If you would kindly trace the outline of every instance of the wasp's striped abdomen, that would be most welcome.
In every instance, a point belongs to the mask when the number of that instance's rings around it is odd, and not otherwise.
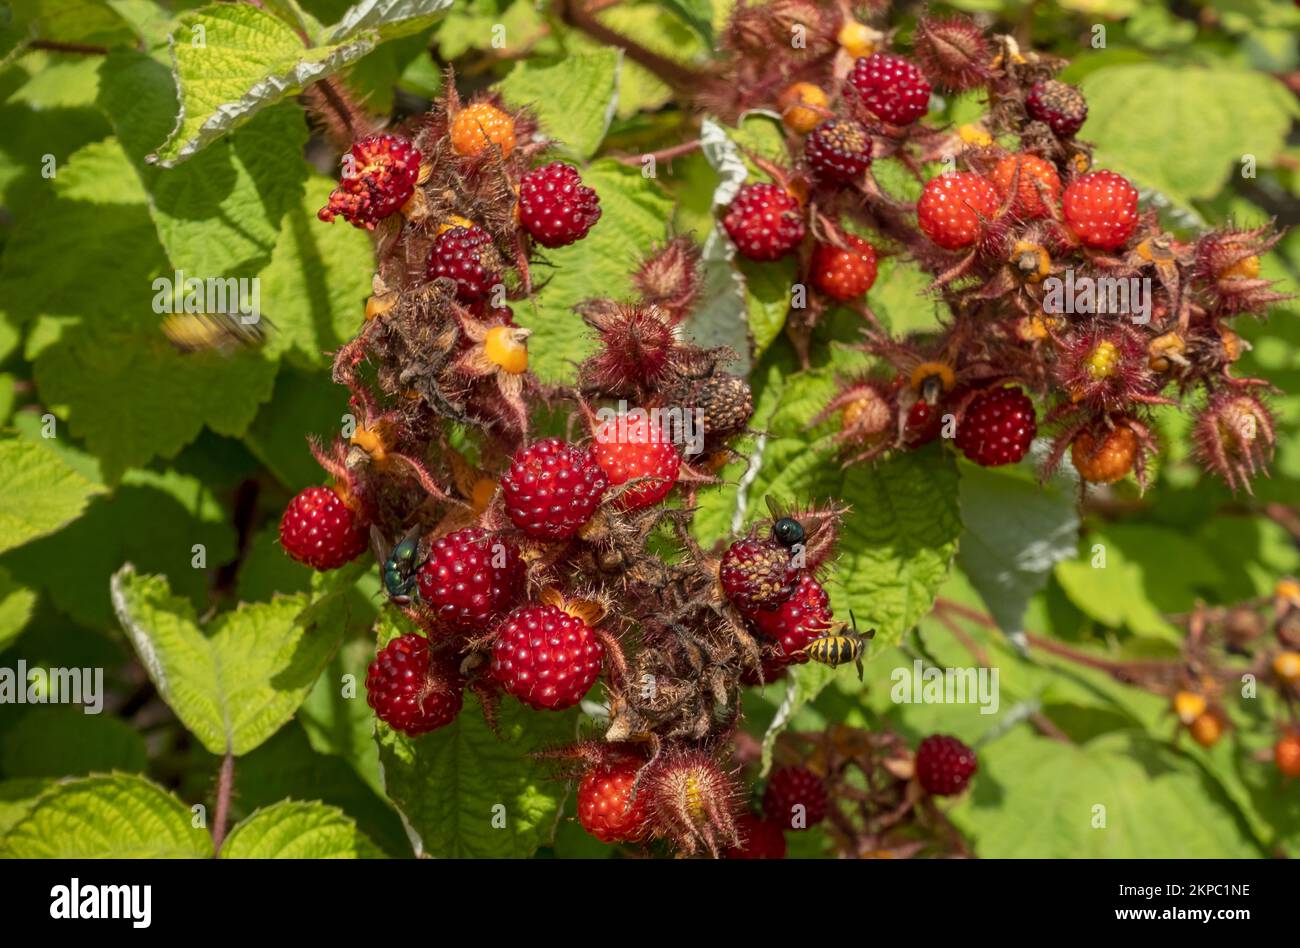
[[[842,635],[822,636],[810,643],[805,652],[814,661],[833,667],[857,660],[861,652],[861,642],[855,638]]]

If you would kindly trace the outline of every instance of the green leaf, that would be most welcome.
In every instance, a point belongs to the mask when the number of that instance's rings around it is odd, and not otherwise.
[[[268,261],[281,236],[281,220],[302,202],[302,185],[308,170],[302,155],[308,132],[301,111],[289,102],[263,111],[234,133],[178,168],[162,169],[147,165],[144,157],[166,138],[176,111],[177,95],[173,77],[164,64],[135,51],[114,51],[101,68],[100,106],[112,122],[149,196],[149,209],[171,266],[189,276],[204,278],[250,275]],[[262,312],[275,311],[277,300],[262,296]]]
[[[41,794],[53,784],[53,780],[38,778],[21,778],[0,781],[0,853],[3,853],[3,837],[9,830],[32,810]]]
[[[797,277],[797,265],[791,257],[771,263],[758,263],[746,260],[738,261],[740,271],[744,275],[748,314],[748,325],[753,338],[754,359],[758,358],[782,332],[790,306],[792,289]]]
[[[190,811],[179,799],[143,777],[125,774],[97,775],[54,785],[39,797],[32,808],[0,841],[0,854],[10,858],[209,858],[212,854],[212,840],[206,831],[192,826]]]
[[[120,621],[157,690],[185,725],[212,754],[244,754],[261,744],[293,716],[338,646],[343,629],[332,596],[309,604],[306,595],[279,598],[271,602],[242,606],[216,618],[210,635],[198,626],[191,603],[173,596],[165,577],[137,575],[129,563],[113,576],[112,597]]]
[[[53,453],[42,447],[11,437],[0,437],[0,550],[7,550],[56,531],[79,516],[85,509],[89,499],[104,490],[74,470]]]
[[[528,755],[574,737],[574,712],[535,712],[508,698],[501,703],[499,725],[503,740],[493,735],[484,722],[477,699],[471,699],[452,724],[417,738],[407,738],[380,724],[376,726],[386,792],[402,814],[418,855],[447,858],[482,857],[529,857],[550,837],[564,790],[563,782],[548,778],[545,767]]]
[[[586,160],[595,154],[612,120],[618,101],[617,91],[623,51],[605,48],[593,52],[567,56],[556,64],[540,65],[534,60],[521,60],[496,87],[506,102],[515,107],[528,107],[536,112],[543,132],[555,139],[558,146]]]
[[[370,279],[373,266],[373,246],[363,231],[340,223],[336,226],[322,224],[316,217],[316,211],[326,204],[334,182],[328,178],[312,176],[300,205],[286,214],[269,263],[260,275],[263,307],[274,325],[266,350],[272,353],[289,351],[296,364],[320,368],[329,364],[329,355],[354,336],[363,320],[365,302],[371,291]]]
[[[1222,582],[1222,574],[1212,557],[1176,531],[1144,524],[1114,525],[1085,537],[1079,557],[1058,563],[1054,573],[1071,600],[1079,609],[1107,628],[1127,627],[1133,633],[1180,644],[1183,634],[1161,615],[1193,609],[1200,589],[1213,588]]]
[[[1182,64],[1141,63],[1103,68],[1082,80],[1090,115],[1079,136],[1097,143],[1096,164],[1131,176],[1135,181],[1183,202],[1215,196],[1233,174],[1240,174],[1242,157],[1250,154],[1266,167],[1283,148],[1293,118],[1300,114],[1300,108],[1282,84],[1265,74],[1224,66],[1206,67]]]
[[[235,826],[223,842],[220,854],[221,859],[297,859],[382,858],[382,853],[356,826],[355,822],[338,808],[315,802],[284,801],[256,812]]]
[[[1024,465],[991,469],[962,465],[959,501],[964,529],[961,539],[959,561],[1004,633],[1015,636],[1023,632],[1023,618],[1029,598],[1045,586],[1056,564],[1075,555],[1078,547],[1077,478],[1072,472],[1060,472],[1050,485],[1039,485],[1035,473],[1038,458],[1031,458]]]
[[[107,714],[88,714],[79,709],[36,706],[30,709],[13,727],[6,731],[0,744],[0,761],[7,777],[60,777],[115,770],[130,772],[144,771],[148,761],[144,736],[124,721]]]
[[[983,858],[1259,858],[1260,848],[1243,832],[1242,824],[1222,790],[1190,759],[1137,731],[1106,734],[1078,747],[1032,735],[1024,727],[980,749],[980,769],[970,797],[950,813],[960,828],[973,835],[975,849]],[[1093,825],[1104,815],[1105,827]]]
[[[207,566],[213,568],[235,557],[236,534],[213,489],[197,478],[176,473],[132,470],[109,495],[96,497],[81,517],[53,535],[35,541],[3,557],[6,567],[29,587],[44,590],[58,607],[76,620],[93,627],[109,627],[114,621],[109,594],[109,578],[122,562],[132,561],[142,569],[171,572],[174,592],[201,606],[209,596],[210,578],[206,570],[192,568],[195,544],[203,545]],[[68,447],[67,453],[94,462],[89,456]]]
[[[167,168],[192,156],[218,138],[246,122],[259,111],[297,93],[362,58],[383,41],[424,29],[451,0],[364,0],[349,9],[338,24],[328,30],[327,45],[309,48],[287,23],[272,14],[251,5],[212,4],[182,17],[170,43],[177,86],[181,91],[181,111],[171,137],[150,159]]]
[[[367,702],[364,684],[368,667],[375,654],[373,639],[366,637],[345,643],[321,676],[298,712],[298,717],[313,747],[320,752],[338,755],[356,769],[359,775],[379,793],[383,792],[377,749],[374,739],[375,717]]]
[[[712,48],[714,41],[713,18],[714,14],[712,0],[657,0],[660,4],[675,14],[698,34],[708,47]]]
[[[0,567],[0,653],[18,637],[27,625],[35,609],[38,594],[33,590],[17,583],[6,568]]]
[[[240,435],[270,392],[277,364],[261,351],[178,353],[162,333],[156,308],[156,278],[173,276],[145,204],[146,196],[128,159],[115,139],[86,146],[72,158],[55,183],[60,196],[47,213],[29,218],[33,225],[4,257],[0,294],[14,319],[40,318],[28,340],[28,357],[35,361],[34,377],[43,399],[102,460],[105,478],[115,482],[128,467],[141,466],[155,456],[172,457],[207,425],[219,434]],[[64,269],[69,258],[78,261],[78,280],[68,280]],[[91,193],[127,203],[92,203]],[[93,244],[81,239],[90,231],[97,235]]]
[[[599,193],[603,215],[586,239],[577,244],[546,252],[547,264],[534,265],[534,282],[548,281],[538,293],[517,308],[518,323],[534,331],[530,341],[530,367],[544,382],[569,383],[576,377],[575,365],[594,350],[591,332],[571,307],[597,294],[618,300],[632,296],[629,266],[648,252],[654,242],[663,240],[672,204],[654,180],[644,178],[639,171],[608,159],[593,163],[583,173],[584,182]]]

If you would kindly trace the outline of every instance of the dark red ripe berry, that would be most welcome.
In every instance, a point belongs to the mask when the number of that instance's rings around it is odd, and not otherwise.
[[[1139,193],[1125,177],[1107,170],[1086,173],[1072,182],[1062,194],[1062,213],[1066,224],[1084,245],[1097,249],[1114,250],[1122,248],[1137,229]]]
[[[872,142],[866,128],[860,123],[851,119],[832,119],[817,125],[805,140],[805,157],[809,166],[820,180],[827,182],[850,182],[861,176],[872,161]]]
[[[794,594],[774,609],[759,609],[750,615],[756,629],[764,636],[779,643],[790,664],[801,664],[809,660],[801,652],[809,643],[827,633],[832,625],[833,615],[828,594],[818,581],[805,571],[800,577]]]
[[[905,126],[922,117],[928,110],[931,91],[931,85],[919,68],[905,58],[886,53],[877,52],[868,57],[857,59],[847,81],[859,93],[862,102],[869,111],[890,125]]]
[[[508,515],[517,527],[534,539],[557,540],[572,537],[594,512],[608,485],[608,478],[595,459],[591,450],[567,443],[556,437],[539,442],[518,452],[501,482]]]
[[[561,162],[554,162],[528,172],[521,178],[519,194],[520,221],[533,239],[548,248],[565,246],[583,238],[602,216],[598,196],[592,188],[583,185],[577,168]]]
[[[871,244],[856,235],[846,234],[843,239],[847,247],[843,248],[828,244],[818,244],[814,250],[811,265],[813,283],[819,292],[839,302],[848,302],[863,296],[874,283],[877,275],[877,256]]]
[[[454,281],[458,299],[471,303],[487,298],[493,285],[500,283],[500,274],[494,269],[495,252],[491,236],[478,226],[450,228],[437,236],[431,250],[427,268],[427,279],[445,278]]]
[[[922,787],[931,794],[943,796],[961,793],[967,786],[972,776],[977,771],[977,759],[974,751],[956,738],[942,735],[933,735],[924,739],[918,748],[915,760],[915,773]]]
[[[378,717],[392,728],[411,736],[423,734],[450,723],[462,708],[464,682],[453,654],[448,649],[436,654],[430,652],[428,640],[417,634],[407,634],[393,640],[380,650],[369,667],[366,680],[367,701]]]
[[[304,489],[291,500],[282,517],[279,530],[280,542],[286,553],[296,561],[322,571],[338,568],[353,560],[368,548],[367,533],[355,513],[331,487],[315,486]]]
[[[782,828],[778,823],[771,820],[760,819],[749,812],[742,812],[735,820],[738,833],[743,842],[741,846],[724,851],[723,857],[727,859],[784,859],[788,850]]]
[[[599,426],[593,450],[595,459],[614,487],[635,480],[640,481],[618,496],[617,507],[627,510],[640,509],[659,502],[671,491],[679,476],[681,459],[675,446],[667,440],[658,426],[650,424],[648,415],[619,416]]]
[[[418,574],[420,598],[440,621],[462,630],[482,630],[494,618],[509,610],[523,592],[525,575],[524,565],[514,545],[479,528],[471,527],[451,533],[436,540]]]
[[[802,241],[805,231],[803,212],[797,200],[789,193],[773,184],[757,183],[744,185],[730,205],[723,220],[724,227],[740,253],[747,258],[759,261],[770,261],[778,259],[789,253]]]
[[[1025,456],[1037,432],[1036,417],[1032,402],[1020,389],[1009,387],[987,389],[975,396],[968,406],[958,425],[955,442],[966,457],[978,464],[988,467],[1018,462]]]
[[[511,694],[522,702],[540,710],[560,710],[577,705],[599,676],[605,648],[589,625],[581,618],[569,614],[554,605],[531,604],[516,609],[505,618],[497,633],[491,667],[493,677]]]
[[[579,822],[587,832],[606,843],[639,842],[646,839],[650,832],[649,792],[641,787],[633,797],[633,786],[643,762],[635,759],[625,759],[597,766],[586,772],[580,780],[577,795],[577,813]]]
[[[914,447],[928,443],[938,437],[942,426],[942,411],[922,399],[918,399],[908,411],[906,429],[904,433],[905,440],[908,445]]]
[[[1088,112],[1086,101],[1077,88],[1056,80],[1043,80],[1033,86],[1026,98],[1026,109],[1031,118],[1046,123],[1058,137],[1067,138],[1076,134],[1085,122]]]
[[[794,593],[799,573],[789,550],[772,540],[747,538],[736,541],[723,554],[719,571],[724,594],[742,613],[749,614],[761,608],[774,608],[787,600]]]
[[[764,812],[767,818],[783,828],[803,830],[819,823],[825,818],[828,808],[828,797],[824,782],[812,771],[799,767],[781,767],[772,772],[764,797]]]
[[[412,196],[419,174],[421,154],[408,140],[388,134],[369,136],[355,143],[344,158],[344,169],[339,185],[331,194],[327,205],[318,212],[318,219],[329,223],[339,215],[358,228],[373,229],[377,222],[397,212]]]

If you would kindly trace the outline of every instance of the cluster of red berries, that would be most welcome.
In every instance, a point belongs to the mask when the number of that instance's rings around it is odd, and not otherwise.
[[[1143,213],[1137,188],[1121,174],[1092,167],[1091,147],[1076,138],[1087,118],[1088,106],[1079,89],[1052,77],[1061,64],[1036,54],[1026,55],[1007,37],[989,37],[967,18],[923,16],[916,26],[913,59],[880,48],[888,33],[848,20],[828,24],[805,56],[774,56],[766,69],[799,78],[774,97],[788,133],[789,167],[761,163],[771,181],[744,184],[720,220],[740,256],[760,262],[799,255],[799,280],[817,290],[809,304],[789,315],[785,331],[806,363],[812,328],[830,306],[850,304],[866,318],[862,347],[875,361],[864,377],[849,380],[818,420],[839,417],[836,439],[856,462],[923,445],[941,434],[973,461],[988,466],[1020,462],[1040,428],[1036,403],[1046,406],[1041,425],[1053,438],[1043,462],[1048,475],[1067,451],[1083,481],[1108,485],[1133,474],[1145,486],[1148,459],[1157,448],[1149,426],[1150,406],[1201,401],[1193,430],[1194,456],[1237,490],[1266,466],[1274,447],[1272,417],[1256,393],[1262,383],[1230,374],[1245,346],[1225,321],[1239,314],[1258,314],[1279,297],[1259,275],[1259,258],[1278,238],[1268,230],[1212,232],[1189,245],[1161,230],[1155,212]],[[954,315],[932,337],[893,338],[861,301],[874,281],[881,251],[910,258],[931,273]],[[922,124],[934,88],[955,92],[984,89],[992,106],[984,119],[950,132]],[[925,180],[914,207],[887,193],[874,175],[886,159],[913,170],[938,155],[956,164]],[[727,40],[737,53],[736,78],[742,81],[759,54],[747,44],[779,11],[759,6],[740,16]],[[1101,288],[1079,312],[1060,292],[1076,279]],[[1144,309],[1141,299],[1104,297],[1111,286],[1133,280],[1151,285]],[[735,100],[736,113],[772,102]]]

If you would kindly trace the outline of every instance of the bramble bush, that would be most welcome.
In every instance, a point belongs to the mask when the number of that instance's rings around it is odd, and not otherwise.
[[[959,2],[452,0],[10,0],[0,4],[0,351],[0,653],[0,853],[12,857],[823,857],[1264,857],[1300,850],[1300,448],[1300,146],[1300,8],[1289,3]]]

